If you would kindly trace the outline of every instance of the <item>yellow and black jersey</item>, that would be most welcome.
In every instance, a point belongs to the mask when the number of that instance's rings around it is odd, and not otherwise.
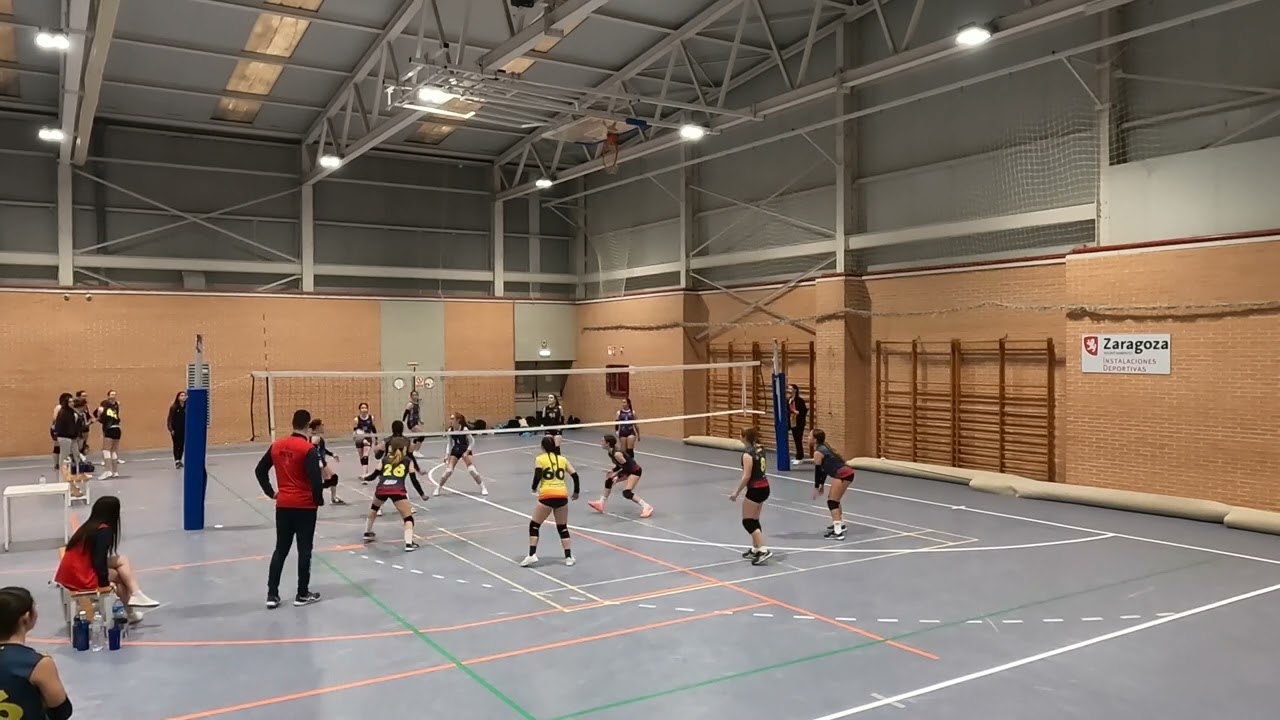
[[[567,479],[571,478],[573,483],[573,494],[579,494],[579,481],[576,475],[569,470],[569,461],[557,453],[542,453],[536,457],[532,488],[537,494],[540,499],[569,498]]]

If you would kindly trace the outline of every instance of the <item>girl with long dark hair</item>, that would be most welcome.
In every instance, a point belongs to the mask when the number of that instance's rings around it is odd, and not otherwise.
[[[26,718],[30,720],[66,720],[73,715],[72,705],[52,658],[38,652],[26,645],[28,633],[35,627],[38,617],[33,597],[27,589],[20,587],[7,587],[0,590],[0,717],[15,720]]]
[[[763,505],[770,495],[770,487],[767,475],[767,463],[765,450],[758,445],[757,431],[753,428],[745,428],[742,432],[744,447],[740,461],[742,475],[738,486],[730,496],[730,500],[735,503],[745,488],[745,495],[742,505],[742,525],[751,537],[752,547],[743,553],[743,558],[751,560],[753,565],[762,565],[772,556],[772,552],[766,548],[761,524],[759,520]]]
[[[177,469],[183,468],[183,456],[185,445],[186,406],[187,396],[186,391],[181,391],[176,394],[173,402],[168,411],[166,425],[171,438],[174,461]]]
[[[137,608],[155,608],[161,603],[151,599],[140,590],[134,570],[126,556],[117,553],[121,529],[121,505],[117,496],[102,496],[94,503],[89,516],[70,538],[54,578],[56,583],[73,592],[83,592],[112,587],[120,601],[130,609],[130,620],[137,623],[142,617]]]

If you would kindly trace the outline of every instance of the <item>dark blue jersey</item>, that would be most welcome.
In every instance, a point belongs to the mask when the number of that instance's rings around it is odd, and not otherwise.
[[[41,720],[47,716],[42,693],[31,683],[30,678],[36,666],[45,656],[24,645],[13,643],[2,643],[0,647],[0,718],[26,718],[34,720]]]

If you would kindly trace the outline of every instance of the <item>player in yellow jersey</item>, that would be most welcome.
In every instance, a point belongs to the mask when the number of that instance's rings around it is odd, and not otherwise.
[[[519,564],[524,568],[538,563],[536,552],[542,525],[553,513],[564,553],[566,565],[571,566],[576,564],[571,551],[568,523],[568,501],[578,499],[580,487],[579,476],[570,462],[559,453],[555,437],[543,436],[541,444],[543,453],[536,457],[532,488],[537,497],[529,528],[529,555]],[[573,491],[570,497],[565,476],[572,479]]]

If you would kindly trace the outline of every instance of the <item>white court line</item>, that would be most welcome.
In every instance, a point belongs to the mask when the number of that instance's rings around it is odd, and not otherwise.
[[[1051,658],[1155,627],[1274,592],[1280,589],[1280,584],[1256,590],[1127,628],[1000,665],[876,701],[820,717],[814,720],[836,720],[915,698]]]
[[[1083,532],[1100,533],[1105,537],[1113,537],[1197,551],[1276,565],[1280,565],[1280,560],[1254,556],[1211,548],[1167,541],[1143,536],[1110,532],[1022,516],[938,502],[862,489],[852,485],[849,490],[855,492],[917,503],[999,517]],[[652,453],[637,451],[637,454],[734,471],[734,467]],[[769,473],[769,477],[788,480],[809,485],[809,481],[784,475]],[[985,548],[966,548],[971,551]]]
[[[876,698],[880,700],[888,700],[884,696],[878,693],[870,693],[871,696]],[[906,709],[906,706],[901,704],[897,702],[891,702],[891,704],[898,708],[902,709]]]

